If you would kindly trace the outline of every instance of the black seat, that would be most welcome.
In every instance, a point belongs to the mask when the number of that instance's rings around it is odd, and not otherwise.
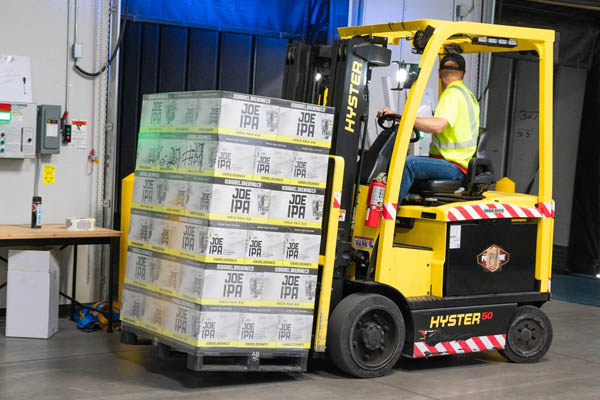
[[[449,193],[454,193],[463,187],[468,194],[475,195],[479,195],[488,188],[491,184],[495,183],[494,178],[491,160],[482,158],[472,158],[469,163],[467,173],[463,180],[428,180],[416,181],[411,188],[410,192],[416,194]]]

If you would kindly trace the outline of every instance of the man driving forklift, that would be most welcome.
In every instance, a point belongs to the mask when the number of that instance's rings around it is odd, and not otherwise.
[[[433,117],[416,117],[414,128],[420,131],[433,134],[432,140],[428,157],[410,156],[406,157],[398,203],[405,199],[414,181],[419,180],[439,179],[448,180],[462,180],[467,172],[469,161],[475,156],[479,129],[479,105],[475,96],[463,83],[465,72],[465,59],[459,54],[448,54],[440,60],[439,77],[441,82],[442,92]],[[394,113],[391,109],[385,107],[377,112],[377,117]]]

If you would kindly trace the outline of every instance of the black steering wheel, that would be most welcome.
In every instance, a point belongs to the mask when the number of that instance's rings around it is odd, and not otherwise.
[[[397,130],[397,122],[401,121],[402,116],[400,114],[388,113],[390,114],[385,114],[379,117],[377,121],[378,124],[382,129],[387,130],[392,129]],[[420,132],[413,127],[412,131],[415,136],[410,138],[410,143],[418,142],[421,138]],[[391,126],[386,126],[385,123],[387,121],[394,121]]]

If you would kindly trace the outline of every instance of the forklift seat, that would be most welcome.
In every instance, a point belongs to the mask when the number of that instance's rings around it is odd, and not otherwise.
[[[454,193],[463,186],[468,194],[479,194],[492,184],[495,183],[494,178],[491,160],[482,158],[474,158],[470,160],[467,173],[463,180],[427,180],[415,181],[410,190],[411,193],[420,194],[443,193]]]
[[[463,180],[433,180],[415,181],[410,191],[411,194],[428,195],[435,193],[442,194],[452,194],[463,187],[466,195],[480,196],[491,184],[495,183],[491,161],[484,158],[472,158],[469,163],[467,173]],[[388,129],[382,130],[368,150],[364,153],[359,170],[361,171],[360,180],[360,185],[368,185],[379,173],[386,172],[389,167],[397,131],[395,126]]]

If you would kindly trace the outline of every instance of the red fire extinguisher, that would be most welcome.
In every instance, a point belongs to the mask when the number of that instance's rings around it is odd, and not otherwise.
[[[381,180],[373,179],[370,184],[368,193],[367,198],[367,209],[365,221],[365,225],[371,227],[378,227],[379,225],[383,209],[383,202],[385,191],[386,185]]]

